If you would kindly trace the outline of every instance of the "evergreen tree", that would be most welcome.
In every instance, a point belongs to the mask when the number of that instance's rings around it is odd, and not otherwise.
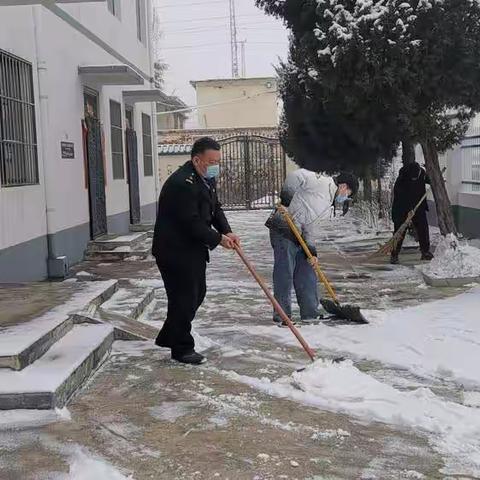
[[[438,153],[450,148],[460,141],[473,114],[480,111],[480,5],[470,0],[256,0],[269,13],[283,18],[292,32],[292,50],[302,53],[290,56],[289,70],[298,72],[296,82],[301,81],[310,96],[308,102],[309,115],[304,119],[315,118],[331,124],[322,131],[332,134],[330,140],[338,154],[343,150],[349,152],[353,145],[342,143],[345,133],[374,155],[388,157],[387,153],[401,141],[411,154],[411,144],[422,144],[427,170],[432,182],[440,228],[443,234],[456,231],[448,197],[438,163]],[[291,113],[296,108],[285,109],[285,120],[289,127],[297,121]],[[360,155],[356,161],[368,167],[373,157]],[[317,161],[320,166],[325,159],[319,155]],[[295,78],[290,74],[290,81],[295,82]],[[347,158],[356,158],[348,153]],[[284,87],[283,94],[290,89]]]

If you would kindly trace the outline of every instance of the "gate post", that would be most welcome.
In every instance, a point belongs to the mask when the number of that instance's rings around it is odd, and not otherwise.
[[[249,211],[251,208],[252,199],[251,190],[251,170],[250,147],[250,140],[248,134],[244,138],[245,143],[244,147],[245,155],[244,159],[245,163],[245,167],[246,197],[246,207]]]

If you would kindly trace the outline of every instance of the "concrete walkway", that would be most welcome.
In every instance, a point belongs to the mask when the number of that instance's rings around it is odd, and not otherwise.
[[[444,463],[420,433],[376,423],[365,424],[344,415],[324,411],[263,394],[233,380],[227,372],[274,379],[289,373],[308,362],[301,349],[282,345],[267,337],[250,334],[251,327],[270,323],[272,309],[235,254],[219,251],[214,253],[209,270],[209,294],[195,325],[200,348],[206,351],[210,362],[200,367],[186,367],[171,362],[167,352],[148,343],[126,342],[116,343],[112,358],[68,407],[71,417],[44,415],[30,420],[20,413],[0,416],[0,476],[2,480],[58,479],[77,478],[72,474],[81,471],[91,474],[80,478],[113,479],[132,478],[136,480],[151,479],[356,479],[449,478],[439,472]],[[400,305],[405,306],[457,294],[461,289],[426,289],[415,266],[419,259],[418,251],[410,250],[401,257],[402,265],[393,267],[380,258],[372,262],[365,254],[373,251],[379,240],[362,233],[360,223],[351,218],[342,223],[338,219],[319,235],[320,259],[341,296],[364,307],[382,309]],[[97,279],[129,279],[156,289],[154,301],[140,319],[160,329],[166,310],[165,296],[153,259],[112,263],[84,262],[75,271],[87,271]],[[263,225],[268,212],[244,212],[229,215],[232,224],[243,239],[245,252],[265,278],[270,281],[272,265],[268,235]],[[382,375],[408,389],[408,380],[403,373],[365,362],[360,367],[374,375]],[[456,386],[431,384],[444,397],[456,399]],[[334,356],[333,352],[320,352],[326,358]]]

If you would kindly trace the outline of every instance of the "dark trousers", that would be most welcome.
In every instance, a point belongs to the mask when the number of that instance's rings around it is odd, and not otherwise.
[[[425,253],[430,251],[430,245],[429,230],[426,212],[425,210],[421,210],[416,213],[412,220],[412,223],[417,233],[421,252]],[[402,246],[406,233],[406,231],[401,238],[400,238],[396,248],[392,253],[392,255],[396,256],[400,253]],[[394,225],[395,233],[400,228],[407,218],[405,215],[405,218],[398,218],[394,219]]]
[[[183,257],[180,261],[176,262],[165,260],[157,259],[157,264],[163,280],[168,300],[168,310],[166,320],[156,340],[156,344],[162,347],[171,348],[173,353],[185,353],[193,350],[195,345],[191,333],[192,323],[198,309],[204,301],[206,293],[206,256],[194,257],[189,255],[188,258]]]

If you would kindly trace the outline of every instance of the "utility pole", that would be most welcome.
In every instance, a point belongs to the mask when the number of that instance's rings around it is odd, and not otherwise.
[[[241,46],[241,77],[245,78],[246,76],[246,44],[247,40],[243,40],[239,42]]]
[[[232,78],[238,78],[239,76],[238,48],[237,35],[236,19],[235,4],[235,0],[229,0],[230,12],[230,23],[231,45],[232,73]]]

